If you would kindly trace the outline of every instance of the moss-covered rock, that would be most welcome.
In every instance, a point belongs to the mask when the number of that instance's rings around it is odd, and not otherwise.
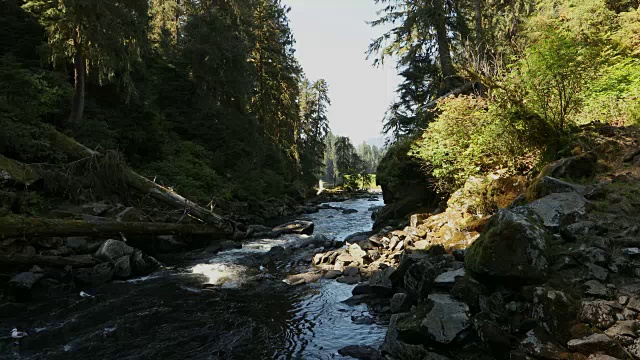
[[[503,209],[498,212],[490,221],[485,230],[475,243],[471,246],[465,258],[465,266],[470,273],[480,276],[486,276],[515,279],[530,282],[537,282],[546,278],[549,268],[547,253],[548,234],[541,225],[539,218],[524,207],[513,210]]]

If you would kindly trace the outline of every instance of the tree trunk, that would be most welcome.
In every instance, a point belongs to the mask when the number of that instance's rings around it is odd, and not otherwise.
[[[98,221],[71,220],[39,218],[15,216],[0,217],[0,238],[20,238],[35,239],[41,237],[70,236],[108,236],[121,234],[128,235],[174,235],[181,234],[206,235],[212,239],[228,239],[230,234],[222,230],[218,226],[212,225],[160,223],[146,222],[119,222],[104,218]]]
[[[79,31],[78,33],[78,37],[74,39],[75,56],[74,57],[74,90],[70,120],[71,124],[77,124],[82,120],[84,111],[85,101],[85,85],[86,67],[85,58],[82,53],[81,46],[80,48]]]
[[[447,31],[445,11],[443,0],[433,0],[433,3],[435,11],[435,28],[436,32],[440,64],[446,88],[447,92],[455,87],[455,72],[452,61]]]
[[[483,0],[475,0],[475,10],[474,8],[475,14],[474,16],[475,20],[475,40],[477,48],[478,53],[478,57],[480,61],[484,60],[486,44],[483,38],[482,12],[482,4]]]

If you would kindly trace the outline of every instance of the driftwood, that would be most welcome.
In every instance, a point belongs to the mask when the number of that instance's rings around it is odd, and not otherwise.
[[[172,235],[183,234],[206,235],[213,239],[220,239],[229,238],[229,233],[222,230],[217,225],[199,224],[180,224],[145,222],[122,222],[105,220],[98,221],[69,220],[12,216],[0,217],[0,238],[9,238],[24,237],[30,239],[41,237],[72,236],[82,236],[86,235],[97,236],[107,236],[120,234],[131,235]]]
[[[34,265],[34,264],[46,266],[59,267],[63,267],[69,265],[76,268],[81,267],[91,267],[97,264],[97,261],[90,256],[71,256],[67,257],[57,256],[29,255],[11,255],[9,256],[5,255],[0,257],[0,265],[9,265],[13,266],[20,265]]]

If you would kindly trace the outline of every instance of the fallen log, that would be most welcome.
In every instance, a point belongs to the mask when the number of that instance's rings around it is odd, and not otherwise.
[[[40,175],[30,166],[4,156],[0,154],[0,180],[8,181],[12,181],[19,184],[27,186],[31,185],[40,179]]]
[[[182,210],[205,223],[219,227],[219,231],[231,235],[238,231],[234,222],[215,213],[187,199],[171,190],[156,183],[142,176],[125,166],[122,169],[125,181],[128,186],[141,193],[146,194],[163,203],[176,209]],[[49,140],[52,147],[61,152],[73,158],[80,159],[98,156],[102,156],[99,152],[92,150],[52,128],[49,136]],[[28,165],[20,164],[26,169],[24,172],[37,174],[33,168]],[[13,159],[12,162],[17,163]]]
[[[57,256],[29,255],[4,255],[0,257],[0,265],[9,265],[13,266],[20,265],[37,265],[57,267],[71,266],[76,268],[81,267],[91,267],[97,264],[97,261],[90,256],[71,256],[67,257]]]
[[[203,224],[184,224],[141,222],[121,222],[109,220],[99,221],[70,220],[12,216],[0,217],[0,238],[12,238],[23,237],[29,239],[43,237],[70,236],[107,236],[120,234],[129,235],[206,235],[213,239],[227,239],[232,235],[215,225]]]

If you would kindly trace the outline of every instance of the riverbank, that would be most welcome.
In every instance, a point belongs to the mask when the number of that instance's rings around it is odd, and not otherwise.
[[[356,343],[340,352],[358,359],[588,359],[640,359],[640,245],[639,218],[640,200],[640,139],[636,128],[609,129],[599,136],[596,151],[559,160],[549,165],[524,187],[521,178],[494,175],[470,179],[465,186],[451,196],[446,206],[433,213],[419,213],[396,220],[400,227],[386,227],[373,235],[359,237],[347,248],[318,255],[313,259],[318,266],[324,268],[356,267],[357,278],[351,303],[372,303],[376,311],[392,315],[384,342],[373,348]]]
[[[343,303],[350,295],[352,286],[325,279],[311,265],[311,260],[316,252],[335,247],[354,230],[367,231],[372,225],[370,208],[381,205],[380,200],[370,201],[370,195],[365,198],[328,203],[316,212],[301,217],[314,223],[314,235],[294,234],[242,240],[242,248],[220,250],[215,244],[186,252],[157,256],[166,268],[148,276],[125,280],[117,280],[94,286],[76,286],[73,290],[44,299],[1,306],[4,327],[16,326],[29,332],[30,336],[15,346],[9,338],[2,342],[2,353],[13,354],[7,358],[36,359],[44,353],[51,359],[85,358],[89,356],[103,358],[210,358],[229,359],[280,358],[340,358],[336,351],[354,341],[372,346],[383,339],[386,328],[381,324],[375,324],[368,306]],[[79,294],[80,290],[94,297],[83,298]]]

